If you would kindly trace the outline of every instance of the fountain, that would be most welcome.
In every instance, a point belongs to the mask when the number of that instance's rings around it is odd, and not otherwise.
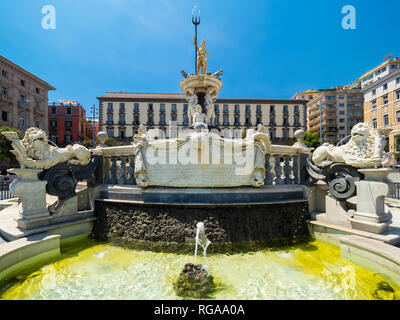
[[[211,243],[206,236],[203,222],[199,222],[197,226],[195,242],[195,255],[193,264],[190,263],[186,264],[174,286],[174,288],[178,296],[197,298],[203,298],[210,294],[214,289],[213,276],[209,273],[208,268],[205,264],[207,248]],[[199,244],[203,249],[203,265],[201,264],[196,265],[198,249]]]
[[[19,198],[19,203],[2,210],[0,232],[9,241],[0,248],[0,281],[11,281],[1,288],[2,298],[53,299],[175,299],[182,298],[249,299],[393,299],[399,298],[400,268],[400,255],[391,244],[400,242],[400,235],[390,234],[390,212],[384,202],[390,188],[387,178],[389,157],[383,149],[384,132],[377,132],[369,124],[357,124],[347,145],[337,147],[323,145],[314,152],[302,143],[304,131],[295,131],[297,143],[292,146],[271,145],[269,129],[261,125],[246,132],[241,139],[222,137],[214,126],[215,111],[214,104],[222,87],[221,72],[207,72],[208,51],[204,40],[199,47],[196,39],[196,72],[190,75],[183,71],[180,86],[188,104],[189,126],[178,135],[156,140],[142,125],[130,145],[107,148],[104,143],[108,135],[99,132],[100,145],[91,151],[77,144],[63,149],[49,145],[47,134],[38,128],[29,128],[21,141],[13,132],[2,132],[10,140],[21,169],[11,169],[19,178],[9,187]],[[336,243],[336,247],[316,241],[310,242],[310,235]],[[76,188],[78,181],[87,181],[88,188],[79,192]],[[351,262],[356,257],[375,272]],[[203,248],[203,264],[198,263],[199,247]],[[36,270],[33,277],[21,275],[29,269]],[[317,181],[326,181],[328,192],[321,188]],[[75,251],[59,250],[72,243]],[[56,202],[48,204],[48,194],[56,198]],[[212,276],[206,263],[207,248],[209,254],[207,262],[212,268]],[[194,244],[194,263],[186,263],[192,256]],[[357,194],[357,204],[348,201]],[[178,278],[175,273],[185,265]],[[76,241],[86,239],[83,246]],[[38,269],[50,260],[51,264]]]

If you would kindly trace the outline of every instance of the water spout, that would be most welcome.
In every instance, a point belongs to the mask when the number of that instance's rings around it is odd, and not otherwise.
[[[204,223],[200,222],[197,224],[196,237],[195,252],[194,265],[196,265],[197,255],[198,249],[198,245],[200,245],[203,249],[204,261],[204,265],[205,267],[206,252],[207,248],[211,243],[206,236],[205,233]]]

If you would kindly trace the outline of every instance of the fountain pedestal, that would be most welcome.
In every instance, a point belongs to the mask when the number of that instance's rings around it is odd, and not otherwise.
[[[38,174],[42,172],[42,169],[30,169],[27,168],[23,169],[9,169],[8,171],[17,175],[17,179],[10,186],[10,191],[19,197],[19,202],[18,209],[21,217],[17,221],[18,227],[24,229],[31,229],[48,224],[51,219],[49,212],[46,205],[46,186],[47,182],[38,179]]]
[[[354,214],[353,218],[350,220],[354,228],[378,234],[385,232],[389,225],[388,211],[385,208],[385,197],[390,194],[391,184],[387,177],[391,173],[397,172],[399,171],[387,168],[381,168],[379,169],[363,169],[358,171],[364,175],[365,179],[355,183],[357,187],[357,210]]]

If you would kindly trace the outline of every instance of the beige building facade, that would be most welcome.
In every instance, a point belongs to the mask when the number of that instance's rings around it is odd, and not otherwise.
[[[377,67],[366,73],[360,78],[364,95],[364,115],[365,121],[371,123],[377,130],[386,129],[391,129],[392,131],[389,135],[389,142],[387,151],[399,153],[400,151],[400,64],[400,57],[386,61]]]
[[[134,93],[115,93],[109,92],[104,96],[98,97],[99,103],[99,120],[100,130],[107,132],[108,136],[121,139],[131,139],[137,132],[140,125],[145,125],[147,129],[159,129],[164,132],[166,138],[172,137],[171,126],[177,128],[178,133],[189,127],[188,106],[184,95],[180,94]],[[306,100],[254,99],[217,99],[214,108],[216,116],[214,126],[219,129],[224,137],[242,138],[247,129],[254,129],[260,124],[268,127],[271,140],[275,143],[287,144],[294,141],[294,132],[299,129],[306,129]]]
[[[350,135],[353,126],[360,122],[363,122],[363,95],[360,88],[354,88],[354,86],[346,86],[330,89],[319,90],[313,99],[309,101],[307,105],[308,127],[308,131],[315,132],[322,132],[323,142],[336,144]]]
[[[22,130],[24,129],[24,122],[26,117],[26,128],[33,127],[38,127],[48,132],[48,92],[56,89],[46,82],[0,55],[0,110],[0,126],[7,126]]]

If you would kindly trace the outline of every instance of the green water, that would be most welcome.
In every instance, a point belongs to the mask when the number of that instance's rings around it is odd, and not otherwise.
[[[380,299],[400,299],[400,289],[385,276],[358,266],[340,257],[340,248],[324,243],[317,241],[277,251],[266,250],[253,253],[226,255],[212,255],[207,258],[207,264],[214,277],[217,288],[209,299],[231,299],[235,300],[256,299],[270,300],[341,299],[361,300]],[[173,284],[185,264],[193,261],[193,255],[183,255],[138,251],[109,244],[94,244],[80,248],[79,252],[66,251],[60,259],[3,287],[0,293],[2,299],[132,299],[136,300],[147,299],[159,300],[164,299],[183,299],[175,295]]]

